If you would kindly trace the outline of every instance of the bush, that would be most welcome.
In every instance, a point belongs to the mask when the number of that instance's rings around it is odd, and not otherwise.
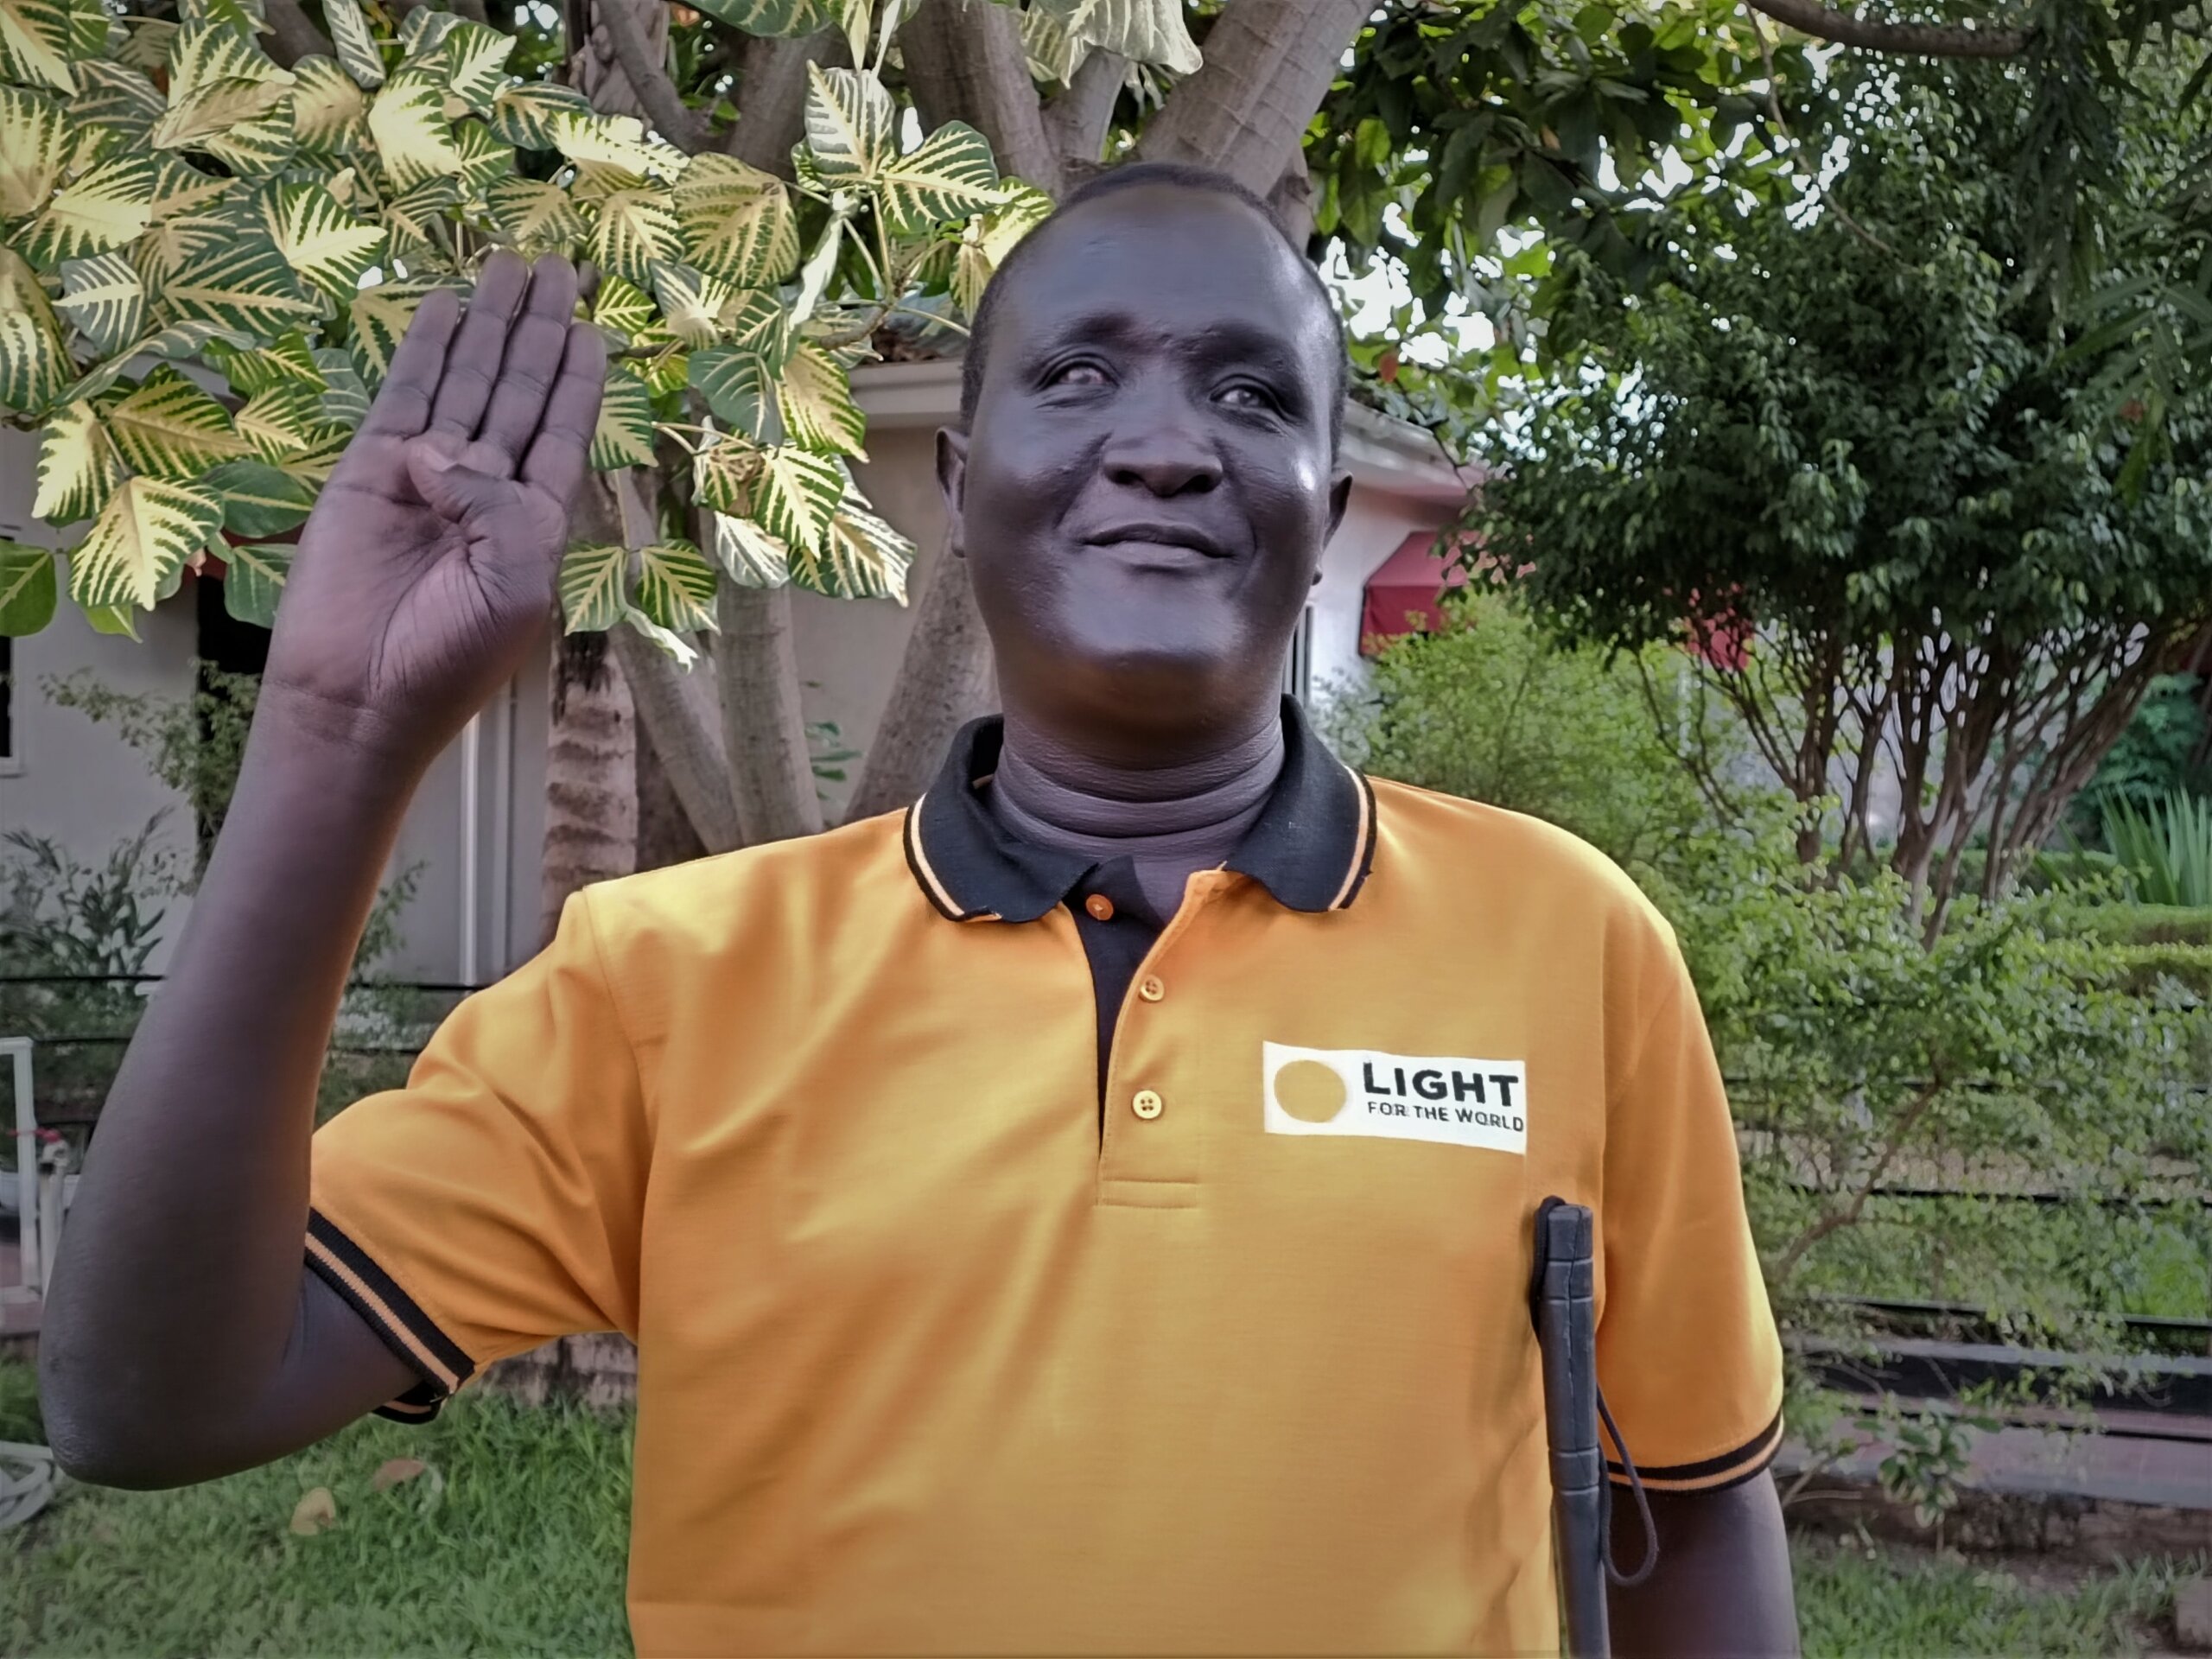
[[[2177,789],[2143,804],[2120,798],[2107,800],[2101,815],[2105,842],[2121,868],[2133,896],[2145,903],[2191,907],[2212,906],[2212,797],[2197,797]]]

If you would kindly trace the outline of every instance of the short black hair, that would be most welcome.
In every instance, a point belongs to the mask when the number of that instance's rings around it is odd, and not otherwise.
[[[969,425],[982,391],[999,301],[1023,266],[1025,258],[1052,224],[1088,203],[1128,189],[1156,185],[1227,196],[1255,210],[1292,250],[1332,326],[1335,340],[1329,420],[1330,452],[1334,455],[1339,448],[1349,384],[1349,357],[1344,328],[1336,299],[1305,253],[1283,231],[1268,204],[1255,193],[1226,174],[1196,164],[1170,162],[1127,163],[1100,173],[1071,194],[1012,250],[987,285],[973,317],[963,365],[959,412],[962,427]]]

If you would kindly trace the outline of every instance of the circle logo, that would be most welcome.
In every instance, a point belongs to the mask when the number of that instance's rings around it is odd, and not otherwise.
[[[1283,1065],[1274,1075],[1274,1094],[1277,1103],[1287,1115],[1307,1122],[1325,1122],[1333,1118],[1345,1104],[1348,1096],[1344,1081],[1333,1068],[1319,1060],[1300,1059]]]

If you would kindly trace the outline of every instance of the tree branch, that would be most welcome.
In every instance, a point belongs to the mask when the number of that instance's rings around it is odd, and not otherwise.
[[[685,671],[632,627],[620,626],[612,631],[612,644],[632,695],[638,721],[648,737],[692,828],[709,853],[725,852],[743,844],[722,742],[719,714],[706,671]]]
[[[303,58],[313,54],[334,55],[334,48],[326,35],[309,19],[296,0],[265,0],[265,16],[273,30],[268,53],[280,66],[289,69]]]
[[[1068,84],[1043,106],[1042,116],[1046,138],[1061,163],[1064,188],[1072,188],[1083,181],[1080,174],[1098,165],[1127,72],[1127,60],[1119,54],[1096,48],[1090,53]]]
[[[847,811],[848,823],[904,806],[921,795],[958,727],[994,706],[994,663],[988,637],[976,605],[965,562],[940,543],[931,569],[918,575],[913,620],[891,696],[862,764]]]
[[[1755,10],[1809,36],[1837,44],[1890,54],[1961,58],[2002,59],[2021,55],[2028,47],[2031,34],[2025,29],[1975,26],[1897,23],[1854,16],[1812,0],[1748,0]]]
[[[714,652],[730,782],[745,845],[818,833],[824,823],[806,742],[791,620],[789,588],[747,588],[723,581],[715,595],[720,631]]]
[[[984,134],[1001,168],[1057,196],[1062,192],[1061,154],[1049,138],[1014,11],[1006,6],[955,0],[923,0],[899,30],[899,38],[908,86],[925,127],[933,128],[951,118],[964,121]]]
[[[1206,36],[1203,67],[1177,86],[1145,130],[1135,152],[1139,160],[1191,162],[1219,168],[1264,197],[1275,185],[1302,146],[1304,134],[1338,73],[1341,60],[1373,10],[1371,0],[1308,0],[1292,26],[1282,14],[1289,9],[1256,0],[1240,0],[1225,10]]]
[[[594,21],[607,35],[624,77],[652,126],[674,146],[691,155],[706,147],[712,136],[709,124],[685,105],[666,67],[664,55],[654,53],[637,8],[640,3],[661,7],[664,0],[597,0],[593,8]]]
[[[741,114],[724,143],[726,152],[751,165],[787,180],[792,176],[791,152],[803,133],[809,63],[835,64],[848,54],[842,31],[832,28],[798,40],[747,37],[743,52],[738,85]]]

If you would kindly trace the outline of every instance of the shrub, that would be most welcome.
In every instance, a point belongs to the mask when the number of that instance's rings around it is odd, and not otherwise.
[[[2108,798],[2102,810],[2104,839],[2125,874],[2129,888],[2138,899],[2150,904],[2197,907],[2212,906],[2212,798],[2174,790],[2142,805],[2121,797]]]

